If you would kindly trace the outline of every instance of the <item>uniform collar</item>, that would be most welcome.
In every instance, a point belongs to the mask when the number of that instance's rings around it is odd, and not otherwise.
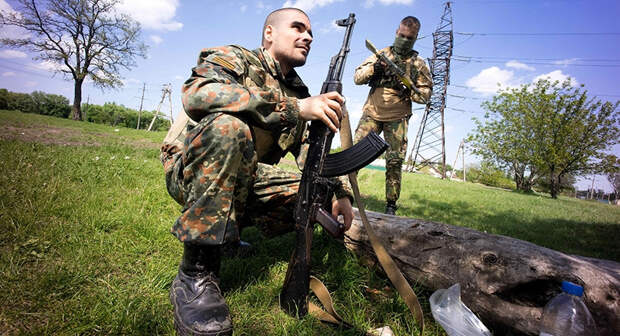
[[[267,71],[275,78],[276,78],[290,88],[298,92],[303,96],[308,97],[309,95],[309,91],[308,89],[294,69],[291,69],[285,77],[282,73],[280,65],[278,61],[274,59],[271,55],[264,47],[261,47],[257,49],[256,48],[255,53]]]

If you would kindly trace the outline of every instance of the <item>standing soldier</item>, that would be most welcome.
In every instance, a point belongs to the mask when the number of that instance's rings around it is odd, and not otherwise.
[[[343,97],[335,91],[310,97],[308,90],[293,68],[305,65],[313,37],[309,18],[302,10],[284,7],[269,14],[263,28],[262,47],[253,51],[237,46],[228,46],[204,49],[199,55],[198,62],[182,89],[185,113],[175,122],[164,142],[161,155],[169,193],[184,209],[170,231],[185,245],[178,273],[171,286],[170,297],[174,310],[175,328],[180,335],[224,336],[233,334],[229,309],[220,291],[218,275],[222,245],[226,243],[238,244],[240,227],[251,224],[258,225],[268,236],[293,231],[295,221],[293,217],[300,174],[283,171],[274,166],[288,151],[297,157],[298,166],[302,167],[307,145],[303,145],[307,131],[306,120],[322,120],[334,133],[338,129]],[[349,229],[353,216],[350,190],[339,180],[335,180],[337,188],[332,206],[332,216],[343,215],[345,227]]]
[[[386,214],[394,215],[397,208],[396,203],[400,195],[402,166],[406,153],[408,124],[412,111],[411,101],[425,105],[430,97],[432,89],[432,81],[429,70],[423,58],[418,56],[418,52],[412,49],[420,28],[420,23],[418,19],[410,15],[402,19],[396,32],[394,44],[379,51],[396,64],[411,80],[418,89],[419,93],[407,89],[395,74],[373,54],[368,58],[355,70],[354,81],[357,85],[369,84],[371,88],[363,109],[363,113],[355,133],[355,142],[359,141],[371,131],[378,133],[384,132],[384,137],[389,146],[385,154],[386,162]]]

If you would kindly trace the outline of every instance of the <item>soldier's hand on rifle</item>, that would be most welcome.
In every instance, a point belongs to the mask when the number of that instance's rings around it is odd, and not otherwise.
[[[349,197],[345,197],[333,201],[332,206],[332,216],[337,219],[340,214],[345,218],[343,223],[345,227],[345,233],[351,226],[354,214],[353,213],[353,209]]]
[[[377,60],[373,65],[373,77],[381,77],[382,75],[385,71],[386,65],[381,60]]]
[[[323,94],[298,100],[299,109],[300,109],[299,115],[302,119],[307,121],[314,120],[320,120],[331,129],[334,133],[337,132],[340,126],[340,121],[342,113],[342,105],[346,99],[334,90],[333,92],[328,92]]]

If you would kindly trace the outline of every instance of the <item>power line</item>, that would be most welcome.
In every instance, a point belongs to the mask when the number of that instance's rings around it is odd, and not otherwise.
[[[482,59],[505,60],[509,60],[507,61],[513,60],[520,61],[518,60],[537,61],[555,61],[560,62],[564,61],[585,62],[620,62],[620,58],[616,59],[598,59],[580,58],[576,57],[559,59],[557,58],[535,58],[517,57],[495,56],[474,56],[458,55],[454,55],[454,57],[466,58],[473,59]]]
[[[504,61],[495,61],[489,60],[473,59],[469,58],[465,59],[463,57],[455,56],[453,59],[456,61],[468,63],[469,62],[481,63],[498,64],[504,64]],[[567,65],[573,66],[590,67],[594,67],[613,68],[620,67],[620,64],[580,64],[572,63]],[[561,63],[555,62],[540,62],[522,61],[526,64],[537,65],[562,65]]]
[[[458,35],[477,36],[620,36],[620,32],[558,32],[554,33],[538,32],[533,33],[523,32],[500,32],[496,33],[478,32],[455,32],[453,33]]]

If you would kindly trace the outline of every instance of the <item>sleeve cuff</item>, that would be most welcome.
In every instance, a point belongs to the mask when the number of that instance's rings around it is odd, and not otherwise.
[[[296,126],[298,122],[299,118],[299,107],[297,98],[289,97],[285,97],[279,104],[278,109],[280,113],[280,119],[281,123],[285,126]]]
[[[352,205],[353,203],[354,205],[354,199],[352,189],[348,180],[348,176],[340,176],[336,179],[338,179],[338,186],[334,192],[334,196],[335,195],[337,199],[342,199],[340,198],[348,197]]]

